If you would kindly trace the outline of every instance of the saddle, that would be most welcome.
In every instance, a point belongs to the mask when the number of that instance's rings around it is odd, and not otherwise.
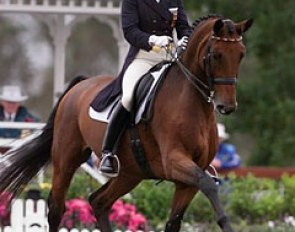
[[[153,105],[156,94],[161,85],[162,82],[171,65],[171,61],[163,61],[150,69],[140,80],[137,84],[135,88],[133,100],[132,106],[133,105],[131,113],[131,121],[136,125],[142,120],[146,122],[152,117],[153,111]],[[96,104],[92,104],[89,108],[89,116],[93,119],[99,121],[108,123],[111,114],[116,105],[120,101],[121,97],[120,95],[116,98],[115,98],[109,106],[102,111],[97,111],[93,106]]]

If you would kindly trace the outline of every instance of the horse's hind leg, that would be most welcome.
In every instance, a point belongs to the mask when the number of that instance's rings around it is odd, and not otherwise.
[[[65,209],[65,200],[67,191],[70,185],[71,180],[75,172],[80,165],[89,157],[90,153],[89,151],[81,152],[81,146],[78,141],[80,140],[76,138],[69,143],[66,142],[67,146],[60,144],[53,146],[52,158],[53,164],[53,173],[52,188],[48,200],[48,206],[49,210],[48,214],[49,230],[51,232],[57,232]],[[62,139],[64,145],[66,139]]]
[[[181,222],[183,218],[184,213],[198,190],[197,188],[181,184],[176,184],[176,188],[173,199],[172,208],[169,219],[167,223],[165,228],[165,232],[176,232],[180,231],[181,226]]]
[[[121,172],[120,175],[116,178],[111,179],[109,182],[104,185],[94,193],[89,196],[89,201],[92,207],[100,229],[103,232],[112,232],[112,230],[108,216],[110,211],[113,204],[116,200],[130,191],[141,181],[141,178],[134,178],[129,175],[125,175]]]

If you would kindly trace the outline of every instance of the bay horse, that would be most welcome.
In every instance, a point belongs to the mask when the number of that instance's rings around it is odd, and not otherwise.
[[[180,230],[183,216],[192,199],[199,190],[204,193],[211,203],[216,213],[217,222],[223,232],[232,232],[233,230],[218,197],[218,188],[213,179],[205,172],[217,151],[218,139],[215,111],[225,115],[233,112],[237,109],[236,92],[236,81],[238,76],[240,63],[246,50],[241,37],[252,25],[252,20],[246,20],[236,23],[229,19],[210,15],[199,19],[194,23],[187,47],[181,58],[172,64],[156,96],[153,116],[147,124],[139,123],[137,127],[146,155],[147,160],[156,179],[170,181],[175,183],[175,191],[172,203],[171,213],[165,228],[165,232],[176,232]],[[62,96],[52,112],[45,127],[40,135],[17,150],[10,152],[1,163],[0,192],[9,191],[16,195],[38,172],[42,168],[51,162],[53,167],[52,188],[48,198],[48,219],[50,232],[57,232],[62,217],[65,210],[65,199],[72,177],[81,164],[89,158],[92,150],[99,156],[106,124],[91,119],[88,115],[89,105],[99,91],[109,84],[113,78],[109,76],[74,79]],[[133,189],[143,180],[148,178],[140,168],[137,163],[130,147],[130,133],[126,130],[117,149],[121,164],[121,169],[118,177],[111,179],[99,189],[90,195],[89,200],[97,219],[98,225],[102,232],[108,232],[112,231],[108,216],[112,204],[119,198]]]

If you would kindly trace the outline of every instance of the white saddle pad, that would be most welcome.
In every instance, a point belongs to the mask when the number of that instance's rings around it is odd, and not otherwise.
[[[160,70],[152,73],[153,78],[154,80],[148,93],[145,97],[142,103],[139,108],[138,112],[136,114],[135,122],[137,125],[140,121],[144,112],[146,105],[147,100],[151,93],[154,88],[159,80],[161,75],[165,69],[169,67],[172,64],[169,64],[171,63],[163,65],[163,66]],[[109,121],[110,116],[110,112],[115,106],[119,101],[121,98],[121,96],[119,96],[116,100],[107,107],[104,111],[100,112],[95,111],[90,105],[89,110],[89,114],[90,118],[91,118],[98,121],[108,123]]]

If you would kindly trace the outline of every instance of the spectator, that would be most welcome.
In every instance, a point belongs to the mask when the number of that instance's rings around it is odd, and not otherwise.
[[[89,158],[86,163],[91,167],[91,168],[96,169],[98,168],[99,162],[98,158],[95,154],[95,153],[92,152]]]
[[[241,165],[241,161],[240,157],[237,153],[235,146],[231,144],[225,142],[229,139],[229,135],[225,130],[225,125],[221,124],[218,123],[217,128],[218,126],[219,143],[219,147],[216,155],[211,164],[212,165],[218,170],[230,169],[239,167]]]
[[[23,122],[35,122],[39,121],[36,117],[31,114],[22,104],[28,97],[28,96],[22,94],[21,90],[19,86],[14,86],[10,85],[8,86],[3,86],[2,91],[0,95],[0,121]],[[22,131],[21,129],[8,129],[4,128],[2,130],[0,127],[0,137],[3,138],[17,138],[21,137]]]

